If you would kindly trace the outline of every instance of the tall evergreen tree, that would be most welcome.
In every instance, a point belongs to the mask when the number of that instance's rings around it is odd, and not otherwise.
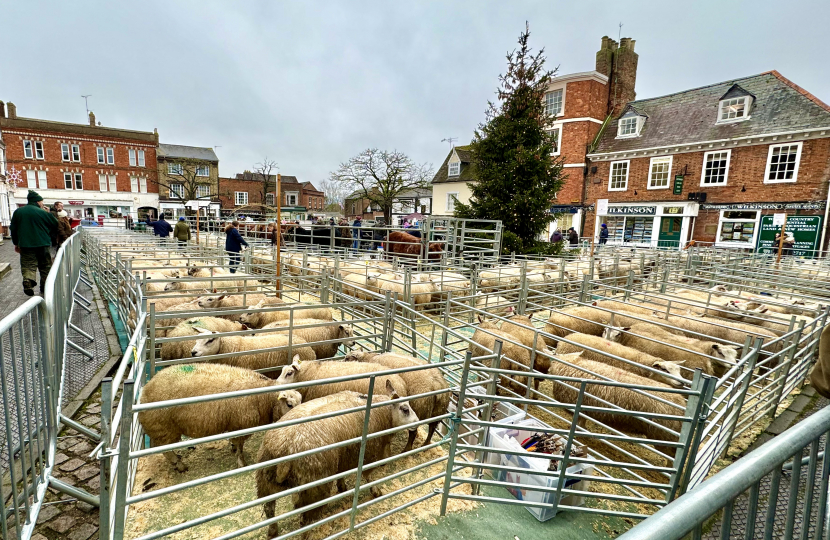
[[[456,203],[455,216],[464,218],[501,220],[509,238],[511,233],[518,236],[519,244],[529,249],[554,218],[548,211],[556,193],[563,186],[562,161],[550,157],[557,143],[546,130],[552,119],[546,112],[543,99],[554,71],[545,70],[544,49],[533,55],[528,43],[530,32],[528,27],[519,37],[519,49],[507,54],[508,66],[507,73],[500,76],[500,87],[497,92],[498,103],[489,102],[485,123],[480,125],[471,144],[476,182],[469,184],[472,196],[468,204]]]

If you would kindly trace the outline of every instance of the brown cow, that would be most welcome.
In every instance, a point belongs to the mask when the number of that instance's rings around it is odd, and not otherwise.
[[[402,256],[415,257],[419,257],[421,253],[421,239],[407,233],[398,231],[394,231],[389,233],[386,238],[386,244],[385,249],[388,253]],[[436,259],[440,258],[440,254],[443,250],[442,244],[438,242],[430,242],[428,248],[429,254],[428,259]]]

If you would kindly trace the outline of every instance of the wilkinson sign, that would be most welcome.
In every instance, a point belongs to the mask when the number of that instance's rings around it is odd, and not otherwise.
[[[607,212],[608,215],[656,215],[656,206],[609,206]]]
[[[701,204],[700,208],[706,210],[823,210],[826,205],[826,201],[822,200],[817,201],[782,203],[748,203],[726,204]]]

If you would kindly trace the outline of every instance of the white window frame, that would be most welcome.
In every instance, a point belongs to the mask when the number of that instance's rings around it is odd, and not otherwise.
[[[455,203],[457,202],[459,193],[457,192],[447,192],[447,202],[446,204],[447,212],[454,212],[455,208]]]
[[[79,190],[83,190],[83,178],[82,173],[76,173],[78,172],[74,173],[74,189]]]
[[[133,177],[130,177],[131,193],[138,193],[139,191],[139,182],[138,177],[132,176]]]
[[[197,198],[209,198],[211,195],[210,184],[197,184]]]
[[[37,170],[37,179],[38,189],[44,190],[48,188],[47,177],[47,171],[43,170]]]
[[[731,162],[731,149],[723,149],[705,152],[703,156],[701,177],[700,184],[701,187],[713,187],[726,186],[728,182],[729,170]],[[723,181],[718,183],[705,183],[707,159],[709,155],[716,154],[720,154],[722,153],[726,153],[726,163]]]
[[[128,149],[129,165],[134,168],[137,164],[136,150],[132,149]]]
[[[730,218],[729,221],[732,222],[754,223],[755,225],[752,239],[748,242],[725,242],[720,240],[722,232],[722,228],[725,217],[725,212],[738,211],[736,210],[721,210],[719,214],[719,219],[715,239],[715,247],[722,247],[726,246],[730,247],[755,248],[759,232],[761,215],[761,210],[745,210],[757,212],[755,219],[737,218]]]
[[[5,149],[2,147],[0,147],[0,174],[5,175],[6,173],[6,164]]]
[[[106,154],[107,164],[110,165],[114,165],[115,162],[114,157],[114,148],[110,147],[106,147]]]
[[[139,180],[139,189],[140,193],[147,193],[147,178],[145,177],[140,177]]]
[[[287,192],[286,195],[286,206],[298,206],[299,202],[299,197],[298,193],[294,192]]]
[[[210,166],[208,165],[197,165],[195,169],[195,175],[198,177],[209,177],[210,175]],[[201,173],[204,172],[204,174]]]
[[[26,171],[27,183],[27,189],[37,189],[37,175],[36,170],[30,169]]]
[[[108,191],[108,182],[107,175],[105,174],[100,174],[98,175],[99,179],[99,191],[104,192]]]
[[[797,180],[800,163],[800,159],[802,152],[803,142],[791,142],[789,143],[775,144],[769,146],[768,157],[765,169],[764,178],[763,182],[766,184],[785,183],[795,183]],[[793,177],[790,179],[769,179],[769,175],[771,170],[773,153],[775,148],[791,147],[796,145],[797,149],[796,151],[795,166],[793,172]]]
[[[97,161],[98,164],[106,164],[105,151],[104,147],[96,147],[96,151]]]
[[[34,159],[34,146],[32,140],[22,140],[23,144],[24,156],[25,159]]]
[[[170,184],[169,189],[169,194],[170,198],[174,198],[183,199],[184,195],[184,184],[174,183],[176,184]]]
[[[73,186],[74,185],[73,178],[73,173],[69,172],[65,172],[63,173],[64,181],[64,189],[70,190],[74,189]]]
[[[552,156],[559,156],[561,153],[561,149],[563,125],[561,124],[555,124],[547,131],[552,135],[555,131],[556,135],[556,146],[555,151],[550,154]]]
[[[234,194],[234,201],[236,206],[244,206],[248,204],[248,192],[243,192],[235,191]]]
[[[34,147],[35,159],[41,160],[45,160],[45,155],[43,143],[42,141],[34,141]]]
[[[266,193],[266,205],[269,206],[274,206],[275,194],[271,193]]]
[[[543,97],[545,112],[548,116],[555,118],[564,115],[565,93],[565,86],[563,86],[558,88],[548,89],[545,93]],[[551,95],[558,92],[562,94],[559,101],[559,109],[557,112],[553,112],[549,111],[548,95]]]
[[[178,163],[176,163],[168,162],[168,174],[173,175],[179,175],[183,174],[183,169],[182,164]]]
[[[448,177],[456,177],[460,175],[461,161],[455,162],[448,162]],[[452,170],[455,169],[455,172]]]
[[[672,183],[671,174],[673,162],[673,155],[667,156],[655,156],[650,159],[647,189],[652,190],[669,189]],[[657,186],[653,185],[654,164],[666,163],[664,162],[668,162],[668,166],[667,177],[665,186]]]
[[[68,162],[72,161],[72,157],[70,147],[70,145],[62,142],[61,147],[61,151],[62,161],[67,162]]]
[[[117,192],[117,176],[115,175],[109,175],[109,191],[112,192]]]
[[[630,116],[622,118],[618,121],[617,138],[631,138],[638,137],[640,133],[643,118],[640,116]],[[635,129],[633,133],[623,134],[622,131],[623,122],[627,122],[633,120],[634,120],[634,127]]]
[[[145,151],[143,150],[137,150],[138,163],[138,167],[145,167]]]
[[[609,166],[609,174],[608,191],[627,191],[628,183],[630,175],[630,160],[620,160],[618,161],[612,161]],[[613,188],[612,185],[614,173],[614,165],[624,163],[626,168],[625,177],[625,183],[624,187]]]
[[[78,144],[72,144],[71,146],[72,160],[74,162],[80,162],[81,160],[80,147]]]
[[[716,123],[732,123],[747,120],[750,118],[749,112],[751,104],[751,100],[750,96],[740,96],[742,97],[724,99],[719,102],[717,119]],[[737,116],[733,118],[723,118],[724,108],[729,102],[742,100],[744,108],[742,116]]]

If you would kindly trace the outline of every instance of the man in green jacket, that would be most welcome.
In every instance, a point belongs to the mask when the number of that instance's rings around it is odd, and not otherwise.
[[[33,296],[38,269],[40,273],[40,291],[43,296],[46,278],[51,268],[52,262],[50,251],[52,239],[56,237],[58,228],[58,222],[54,215],[44,208],[43,199],[39,194],[30,190],[27,197],[28,204],[24,207],[18,209],[13,213],[10,226],[12,239],[15,249],[20,255],[21,271],[23,278],[24,293],[29,296]]]
[[[183,215],[176,224],[174,228],[173,235],[177,240],[179,249],[183,249],[186,245],[187,241],[191,239],[191,233],[190,228]]]

